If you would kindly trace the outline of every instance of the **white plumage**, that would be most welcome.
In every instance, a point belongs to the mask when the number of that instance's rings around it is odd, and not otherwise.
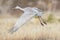
[[[22,8],[18,6],[16,6],[15,9],[19,9],[23,11],[24,12],[21,16],[17,21],[14,26],[10,29],[11,34],[12,33],[16,31],[24,24],[28,21],[35,16],[42,16],[42,14],[43,12],[39,9],[35,7],[30,7]]]

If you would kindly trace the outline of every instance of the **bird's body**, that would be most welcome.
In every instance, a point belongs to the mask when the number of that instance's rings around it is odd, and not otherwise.
[[[19,9],[23,11],[24,12],[37,12],[36,16],[42,16],[43,14],[42,10],[39,9],[35,7],[30,7],[22,8],[18,6],[16,6],[15,9]]]
[[[19,16],[19,18],[13,27],[13,28],[10,29],[11,34],[12,33],[16,31],[18,29],[24,24],[32,18],[32,17],[37,16],[42,16],[42,13],[38,8],[34,7],[30,7],[22,8],[18,6],[17,5],[16,9],[19,9],[23,11],[24,12],[21,16],[20,18]]]

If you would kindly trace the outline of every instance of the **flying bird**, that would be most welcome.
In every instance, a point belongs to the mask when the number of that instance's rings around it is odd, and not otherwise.
[[[47,23],[45,22],[44,21],[41,17],[43,14],[42,10],[39,9],[35,7],[30,7],[22,8],[18,6],[16,6],[15,9],[18,9],[23,11],[25,13],[22,14],[14,25],[9,31],[9,32],[13,33],[17,31],[20,27],[30,20],[32,18],[35,16],[38,16],[38,18],[42,26]]]

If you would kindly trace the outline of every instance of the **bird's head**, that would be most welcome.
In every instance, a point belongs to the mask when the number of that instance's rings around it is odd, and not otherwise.
[[[24,9],[19,6],[17,6],[13,9],[18,9],[24,11]]]

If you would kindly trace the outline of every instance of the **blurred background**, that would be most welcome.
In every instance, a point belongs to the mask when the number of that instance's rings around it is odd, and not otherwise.
[[[19,40],[17,39],[22,40],[60,40],[60,0],[0,0],[0,39],[3,40],[10,40],[8,39],[13,40]],[[17,5],[23,8],[28,7],[36,7],[42,10],[43,10],[44,14],[42,17],[47,23],[48,24],[44,26],[44,27],[40,25],[38,18],[33,18],[28,22],[24,25],[23,26],[23,27],[18,30],[18,31],[13,34],[8,33],[8,31],[12,26],[13,28],[13,26],[17,20],[23,13],[21,10],[17,9],[12,9],[17,6]]]
[[[28,7],[36,7],[46,12],[46,11],[49,12],[59,12],[60,11],[60,7],[59,3],[60,5],[60,0],[0,0],[0,14],[11,14],[16,15],[14,14],[22,14],[20,12],[22,11],[20,10],[11,9],[18,5],[23,8]],[[17,12],[18,12],[19,13],[17,13]]]

